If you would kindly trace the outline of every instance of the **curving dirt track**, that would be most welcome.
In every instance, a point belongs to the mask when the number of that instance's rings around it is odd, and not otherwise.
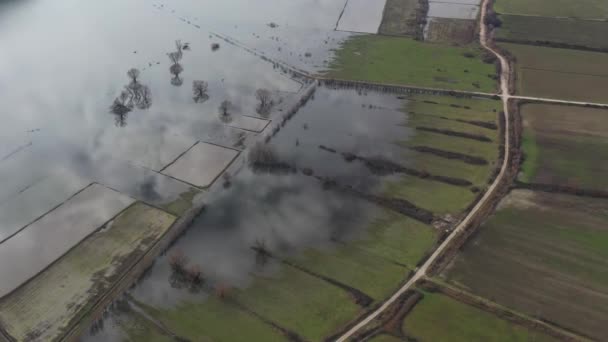
[[[486,25],[484,24],[490,0],[484,0],[481,7],[480,28],[480,44],[487,50],[494,54],[499,60],[501,64],[501,75],[500,79],[501,91],[501,96],[504,107],[505,138],[504,149],[505,147],[503,162],[500,172],[492,184],[487,190],[482,198],[444,241],[439,246],[426,261],[404,285],[376,310],[355,325],[335,341],[341,342],[347,341],[350,337],[369,323],[396,301],[420,279],[426,275],[429,268],[435,261],[452,242],[470,223],[480,212],[480,210],[493,195],[505,177],[510,161],[509,157],[510,153],[510,116],[508,103],[511,96],[509,92],[510,70],[510,66],[507,59],[492,47],[492,42]]]

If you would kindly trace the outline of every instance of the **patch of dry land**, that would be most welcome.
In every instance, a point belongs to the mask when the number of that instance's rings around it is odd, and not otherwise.
[[[516,190],[504,199],[497,211],[480,229],[480,233],[465,245],[463,252],[446,272],[446,276],[450,282],[498,303],[553,324],[600,341],[608,340],[608,285],[608,201],[560,194]]]
[[[86,316],[92,305],[104,295],[126,271],[136,264],[140,257],[147,252],[174,222],[175,217],[165,212],[141,203],[136,203],[125,210],[112,221],[79,244],[40,274],[8,296],[0,300],[0,324],[5,331],[17,340],[58,341],[76,323]]]

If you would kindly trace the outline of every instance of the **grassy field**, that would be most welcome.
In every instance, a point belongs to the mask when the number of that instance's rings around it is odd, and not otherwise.
[[[568,49],[563,49],[503,43],[499,44],[512,53],[517,59],[516,67],[517,75],[517,93],[522,95],[582,101],[601,102],[608,102],[608,94],[605,90],[608,86],[608,54]]]
[[[446,273],[450,281],[477,294],[532,316],[541,318],[600,340],[608,339],[608,330],[604,322],[608,321],[608,274],[605,270],[608,265],[608,201],[565,195],[518,190],[512,192],[501,204],[497,212],[482,226],[478,235],[466,245],[462,253]]]
[[[39,340],[52,341],[56,339],[94,303],[120,275],[136,261],[170,226],[176,218],[166,213],[138,202],[125,211],[115,219],[110,229],[99,231],[86,239],[31,281],[0,301],[0,320],[4,328],[19,341],[36,336]]]
[[[159,308],[146,305],[142,303],[138,303],[146,312],[180,337],[195,341],[208,341],[227,342],[240,340],[245,332],[254,341],[287,341],[286,337],[280,332],[261,320],[229,303],[223,301],[214,296],[201,303],[186,303],[180,304],[170,309]],[[143,332],[130,328],[126,330],[134,342],[147,341]]]
[[[484,341],[503,342],[528,341],[548,342],[556,340],[549,337],[503,320],[491,314],[457,301],[441,294],[425,292],[423,298],[413,309],[406,318],[403,325],[403,330],[405,334],[419,341],[445,341],[455,342]]]
[[[416,17],[417,11],[419,7],[419,0],[387,0],[385,6],[382,21],[379,28],[379,33],[386,35],[415,35],[417,26]]]
[[[474,186],[483,189],[487,184],[490,174],[496,165],[498,154],[499,131],[470,123],[479,122],[497,125],[497,118],[501,105],[499,101],[480,99],[457,98],[445,96],[416,95],[409,98],[403,110],[408,113],[406,124],[410,128],[429,127],[485,136],[493,142],[483,142],[471,139],[417,130],[408,140],[399,142],[399,145],[404,147],[404,159],[409,161],[411,167],[437,175],[460,178],[472,182]],[[438,214],[459,214],[476,196],[469,187],[457,186],[410,176],[404,176],[387,184],[385,188],[387,194],[408,200],[423,208],[430,210]],[[474,165],[459,159],[450,159],[432,154],[415,151],[410,149],[421,146],[481,158],[487,161],[487,165]]]
[[[579,107],[538,104],[527,104],[521,107],[524,120],[524,142],[523,146],[525,157],[522,174],[519,179],[526,182],[567,185],[579,188],[602,190],[608,190],[608,180],[605,176],[608,172],[608,159],[602,157],[608,155],[608,110]]]
[[[454,19],[448,18],[429,18],[430,21],[427,34],[424,40],[435,43],[448,43],[464,45],[473,42],[477,25],[475,20]]]
[[[296,263],[316,273],[332,278],[357,289],[372,297],[376,301],[381,301],[388,297],[401,283],[409,272],[430,248],[434,245],[436,238],[436,232],[432,227],[424,225],[406,217],[387,210],[380,214],[369,229],[367,236],[332,251],[309,251],[293,259]]]
[[[258,277],[252,287],[234,294],[236,300],[252,310],[263,315],[281,326],[296,332],[306,339],[312,341],[320,341],[327,337],[360,314],[362,310],[354,301],[347,292],[322,280],[290,267],[283,267],[279,275],[275,277]]]
[[[496,0],[494,7],[498,13],[507,14],[520,14],[540,16],[555,17],[594,18],[601,19],[608,19],[608,3],[603,0],[579,0],[575,1],[567,0]]]
[[[132,311],[127,312],[121,312],[120,314],[113,316],[115,324],[125,333],[123,340],[133,342],[170,342],[175,340],[170,336],[166,335],[163,331],[141,315]]]
[[[399,338],[386,334],[382,334],[375,337],[368,341],[375,342],[399,342],[404,341]]]
[[[608,49],[608,43],[605,38],[608,33],[608,24],[603,21],[596,21],[561,18],[534,17],[515,15],[500,15],[502,25],[498,31],[496,37],[498,41],[505,40],[518,43],[554,43],[563,44],[574,47],[585,47],[595,49]]]
[[[480,58],[481,50],[478,46],[464,47],[458,47],[420,42],[409,38],[393,37],[370,35],[358,35],[347,40],[337,52],[335,58],[325,76],[334,78],[387,83],[413,85],[438,88],[492,92],[496,90],[497,83],[488,76],[496,75],[494,64],[484,64]],[[465,57],[464,54],[471,54],[471,58]]]
[[[409,269],[414,269],[416,265],[426,252],[430,250],[437,238],[437,231],[431,227],[399,214],[386,210],[383,215],[377,217],[368,230],[365,237],[356,241],[348,242],[353,246],[364,250],[374,255],[406,265]]]

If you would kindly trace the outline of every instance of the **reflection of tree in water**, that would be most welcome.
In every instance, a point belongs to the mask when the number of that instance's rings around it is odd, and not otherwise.
[[[183,80],[179,76],[184,70],[182,66],[179,62],[180,62],[183,56],[183,47],[181,42],[182,41],[178,40],[175,42],[176,46],[176,51],[167,54],[172,63],[173,63],[169,69],[170,73],[174,76],[171,80],[171,84],[175,86],[180,86],[183,84]]]
[[[269,115],[273,105],[275,104],[272,98],[272,93],[267,89],[263,89],[263,88],[256,91],[256,97],[259,102],[256,107],[256,111],[260,116],[266,117]]]
[[[220,104],[219,109],[219,118],[222,123],[227,124],[231,122],[232,122],[232,116],[230,112],[232,105],[231,101],[225,100]]]
[[[204,81],[200,80],[197,80],[193,81],[193,93],[194,97],[193,98],[196,103],[208,101],[209,97],[207,93],[208,89],[208,83]]]
[[[111,113],[115,114],[115,124],[119,127],[123,127],[127,125],[127,117],[129,112],[136,108],[143,110],[150,108],[152,103],[151,92],[148,86],[142,84],[137,80],[141,72],[137,69],[133,68],[126,72],[131,81],[114,101],[110,108]]]

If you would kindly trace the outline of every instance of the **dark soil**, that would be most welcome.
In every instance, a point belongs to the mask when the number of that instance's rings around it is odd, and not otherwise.
[[[416,129],[417,130],[435,133],[463,138],[470,139],[483,142],[492,142],[492,140],[486,136],[475,134],[455,131],[444,129],[439,129],[435,128],[418,126]]]
[[[443,158],[460,160],[468,164],[477,165],[487,165],[488,161],[480,157],[473,156],[465,154],[443,150],[425,146],[415,146],[410,148],[416,152],[432,154]]]

